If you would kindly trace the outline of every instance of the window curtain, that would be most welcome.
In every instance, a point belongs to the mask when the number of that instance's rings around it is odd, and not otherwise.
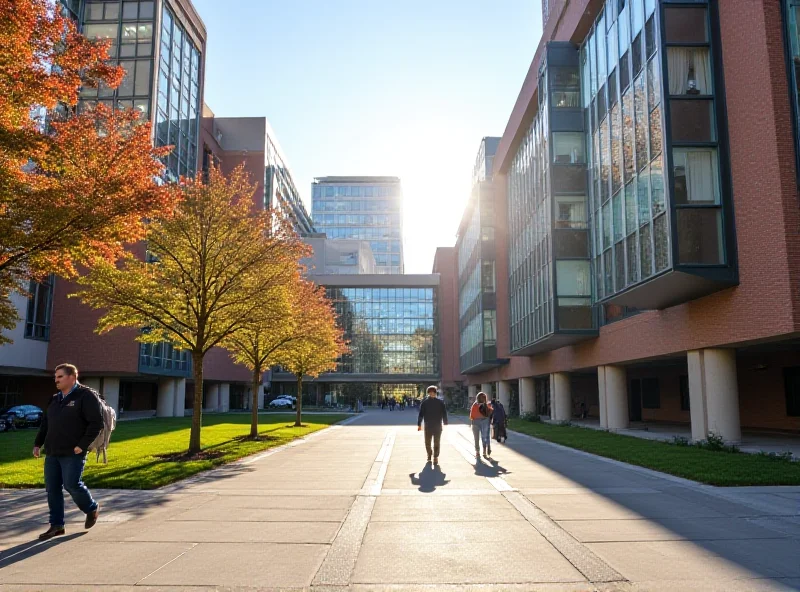
[[[715,155],[712,150],[691,150],[683,153],[681,158],[685,163],[687,203],[715,203],[717,199],[715,187],[715,178],[716,172],[714,164]],[[678,163],[676,158],[676,167]]]
[[[669,91],[670,95],[682,95],[687,94],[690,72],[693,68],[693,78],[696,82],[696,89],[703,95],[712,94],[712,84],[709,52],[707,48],[668,47],[668,67]]]

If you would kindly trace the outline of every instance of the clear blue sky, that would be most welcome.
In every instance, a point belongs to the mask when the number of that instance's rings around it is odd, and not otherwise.
[[[404,190],[404,239],[407,273],[429,273],[436,246],[453,246],[462,209],[469,195],[471,172],[481,137],[502,134],[541,35],[541,9],[539,0],[500,0],[496,2],[465,0],[193,0],[208,29],[205,100],[217,116],[266,116],[276,133],[307,206],[312,178],[327,175],[395,175],[401,177]]]

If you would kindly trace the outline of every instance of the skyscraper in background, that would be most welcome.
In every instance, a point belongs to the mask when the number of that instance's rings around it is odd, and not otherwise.
[[[374,255],[377,273],[388,274],[404,274],[404,263],[402,239],[402,192],[400,179],[396,177],[342,176],[317,177],[312,184],[312,217],[315,228],[331,239],[355,239],[368,241]]]

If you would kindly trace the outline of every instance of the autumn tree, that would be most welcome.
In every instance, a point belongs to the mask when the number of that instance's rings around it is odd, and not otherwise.
[[[102,106],[76,114],[80,86],[96,87],[100,82],[114,89],[122,80],[124,69],[108,64],[108,41],[92,41],[79,34],[72,20],[63,18],[50,0],[0,0],[0,331],[13,328],[19,319],[10,298],[11,291],[21,291],[23,282],[53,273],[68,277],[74,275],[76,265],[90,265],[99,260],[113,261],[123,253],[123,245],[140,239],[145,234],[142,220],[170,209],[170,193],[154,182],[163,170],[158,159],[166,150],[152,148],[150,124],[141,122],[134,111],[114,111]],[[0,344],[10,341],[0,334]]]
[[[228,350],[234,360],[251,370],[252,400],[250,437],[258,438],[258,399],[263,372],[273,365],[276,353],[283,347],[300,337],[295,311],[302,307],[302,303],[307,297],[307,282],[300,280],[299,272],[291,280],[270,290],[266,290],[259,295],[258,308],[245,325],[221,343]]]
[[[153,343],[166,341],[191,353],[193,367],[194,391],[192,423],[188,454],[200,452],[200,434],[202,422],[203,360],[208,351],[245,327],[262,305],[261,295],[291,280],[297,272],[300,257],[306,252],[290,226],[275,219],[274,214],[258,210],[253,201],[254,188],[240,166],[227,179],[215,168],[210,171],[208,181],[188,180],[181,186],[172,186],[169,190],[182,193],[181,199],[170,217],[151,221],[147,233],[148,257],[143,261],[127,254],[120,266],[102,262],[78,282],[84,287],[77,295],[87,304],[104,311],[97,327],[100,333],[119,327],[147,328],[139,336],[139,341]]]
[[[343,338],[343,333],[337,324],[335,311],[332,304],[326,297],[324,287],[317,287],[305,280],[304,296],[301,302],[296,302],[293,315],[297,337],[280,349],[276,355],[275,362],[297,377],[297,398],[295,426],[301,426],[302,412],[302,385],[304,376],[317,377],[322,372],[336,370],[336,360],[349,350]]]

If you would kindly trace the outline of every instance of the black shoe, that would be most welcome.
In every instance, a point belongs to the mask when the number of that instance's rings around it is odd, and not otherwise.
[[[99,504],[94,510],[86,515],[85,529],[89,529],[93,527],[96,523],[99,515]]]
[[[433,464],[438,466],[439,462],[438,461],[438,457],[435,457],[433,461]]]
[[[428,456],[427,458],[427,462],[430,463],[431,461],[431,456]]]
[[[51,525],[49,529],[45,532],[39,535],[39,540],[48,540],[52,538],[57,536],[61,536],[65,534],[65,530],[64,526],[57,526]]]

